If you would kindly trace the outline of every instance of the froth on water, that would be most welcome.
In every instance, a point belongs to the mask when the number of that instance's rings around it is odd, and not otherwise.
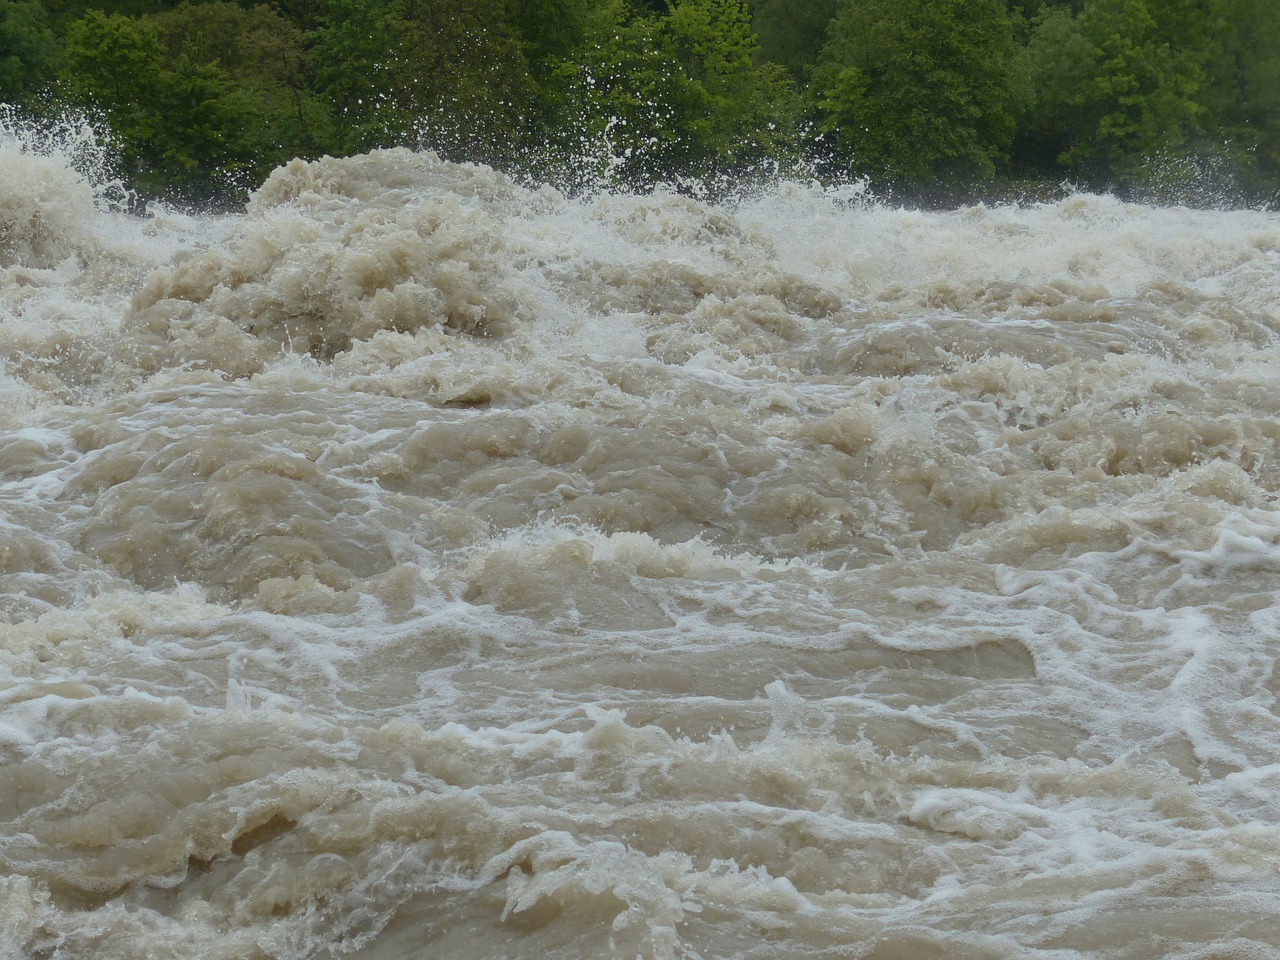
[[[128,215],[61,155],[0,134],[0,253],[0,956],[65,958],[560,957],[1260,957],[1280,955],[1280,735],[1277,325],[1280,321],[1280,220],[1275,214],[1144,207],[1086,194],[1048,204],[920,213],[793,182],[718,205],[667,192],[573,197],[405,150],[282,166],[235,216]]]

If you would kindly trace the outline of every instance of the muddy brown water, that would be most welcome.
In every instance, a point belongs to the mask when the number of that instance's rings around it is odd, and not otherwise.
[[[63,159],[1,143],[0,218],[0,956],[7,958],[750,958],[1243,958],[1280,956],[1280,512],[1280,215],[1131,206],[1107,196],[926,213],[877,204],[853,192],[787,183],[720,206],[666,193],[575,198],[406,150],[282,167],[236,216],[114,213]]]

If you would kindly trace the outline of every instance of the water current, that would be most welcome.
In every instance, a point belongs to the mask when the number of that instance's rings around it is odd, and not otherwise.
[[[570,196],[403,149],[281,167],[237,214],[127,213],[60,152],[9,139],[0,144],[0,949],[5,960],[673,958],[1280,958],[1280,215],[1129,205],[1107,195],[1071,194],[1057,202],[924,212],[871,201],[857,191],[786,182],[717,204],[670,192]]]

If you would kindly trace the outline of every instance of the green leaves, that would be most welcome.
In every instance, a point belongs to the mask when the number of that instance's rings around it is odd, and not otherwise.
[[[23,103],[40,90],[52,78],[58,54],[57,46],[43,5],[35,0],[0,0],[0,102]]]
[[[798,92],[778,65],[758,63],[759,48],[743,0],[676,0],[663,13],[619,0],[599,0],[591,12],[583,44],[573,59],[557,59],[551,72],[553,96],[545,100],[553,109],[543,118],[549,128],[576,132],[558,165],[562,174],[576,164],[590,166],[593,176],[636,188],[684,177],[706,177],[730,171],[742,172],[785,151],[795,139],[795,125],[800,112]],[[600,144],[607,144],[609,155],[601,154]]]
[[[317,0],[318,26],[307,36],[317,65],[316,90],[328,102],[334,121],[334,146],[340,153],[398,144],[416,144],[426,136],[427,144],[457,155],[471,149],[491,151],[516,137],[532,97],[532,82],[521,39],[507,19],[503,0]]]
[[[753,26],[759,37],[761,57],[784,67],[795,81],[802,82],[806,79],[809,68],[817,59],[827,33],[827,27],[837,11],[837,0],[755,0],[751,4]]]
[[[937,198],[958,196],[1009,177],[1113,185],[1161,176],[1160,169],[1227,171],[1257,196],[1280,187],[1280,4],[1272,0],[271,0],[0,0],[0,98],[33,107],[52,84],[55,96],[97,106],[110,120],[131,180],[141,190],[192,199],[225,197],[260,180],[272,166],[294,155],[344,154],[392,144],[433,148],[452,158],[484,161],[568,186],[603,182],[630,186],[796,169],[860,176]]]
[[[1239,173],[1243,185],[1257,191],[1275,191],[1280,181],[1280,5],[1271,0],[1212,0],[1207,5],[1204,25],[1197,38],[1209,51],[1203,64],[1204,77],[1198,97],[1206,109],[1199,119],[1199,139],[1228,154]]]
[[[883,182],[903,184],[925,181],[953,185],[993,176],[1013,136],[1014,48],[1012,27],[1001,0],[842,0],[810,83],[819,125],[848,169]]]
[[[1038,17],[1029,45],[1033,97],[1023,122],[1016,150],[1023,164],[1093,180],[1142,178],[1155,158],[1176,156],[1186,151],[1208,117],[1203,98],[1206,65],[1216,57],[1205,6],[1190,0],[1085,0],[1078,14],[1065,9],[1049,9]]]
[[[64,47],[63,91],[72,99],[104,110],[123,149],[123,160],[132,183],[145,192],[201,201],[256,186],[272,166],[292,155],[307,121],[314,116],[301,90],[302,53],[291,41],[289,27],[264,7],[250,12],[231,2],[186,4],[165,13],[137,18],[93,10],[69,24]],[[278,59],[262,62],[256,55],[269,49]]]

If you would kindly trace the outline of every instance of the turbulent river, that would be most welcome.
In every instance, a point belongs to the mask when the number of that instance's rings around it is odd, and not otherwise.
[[[4,960],[590,958],[1276,958],[1280,946],[1280,215],[1138,206],[1080,193],[1054,203],[918,212],[794,182],[716,205],[672,193],[572,197],[408,150],[286,165],[237,214],[122,213],[56,150],[31,150],[12,138],[0,145],[0,949]]]

